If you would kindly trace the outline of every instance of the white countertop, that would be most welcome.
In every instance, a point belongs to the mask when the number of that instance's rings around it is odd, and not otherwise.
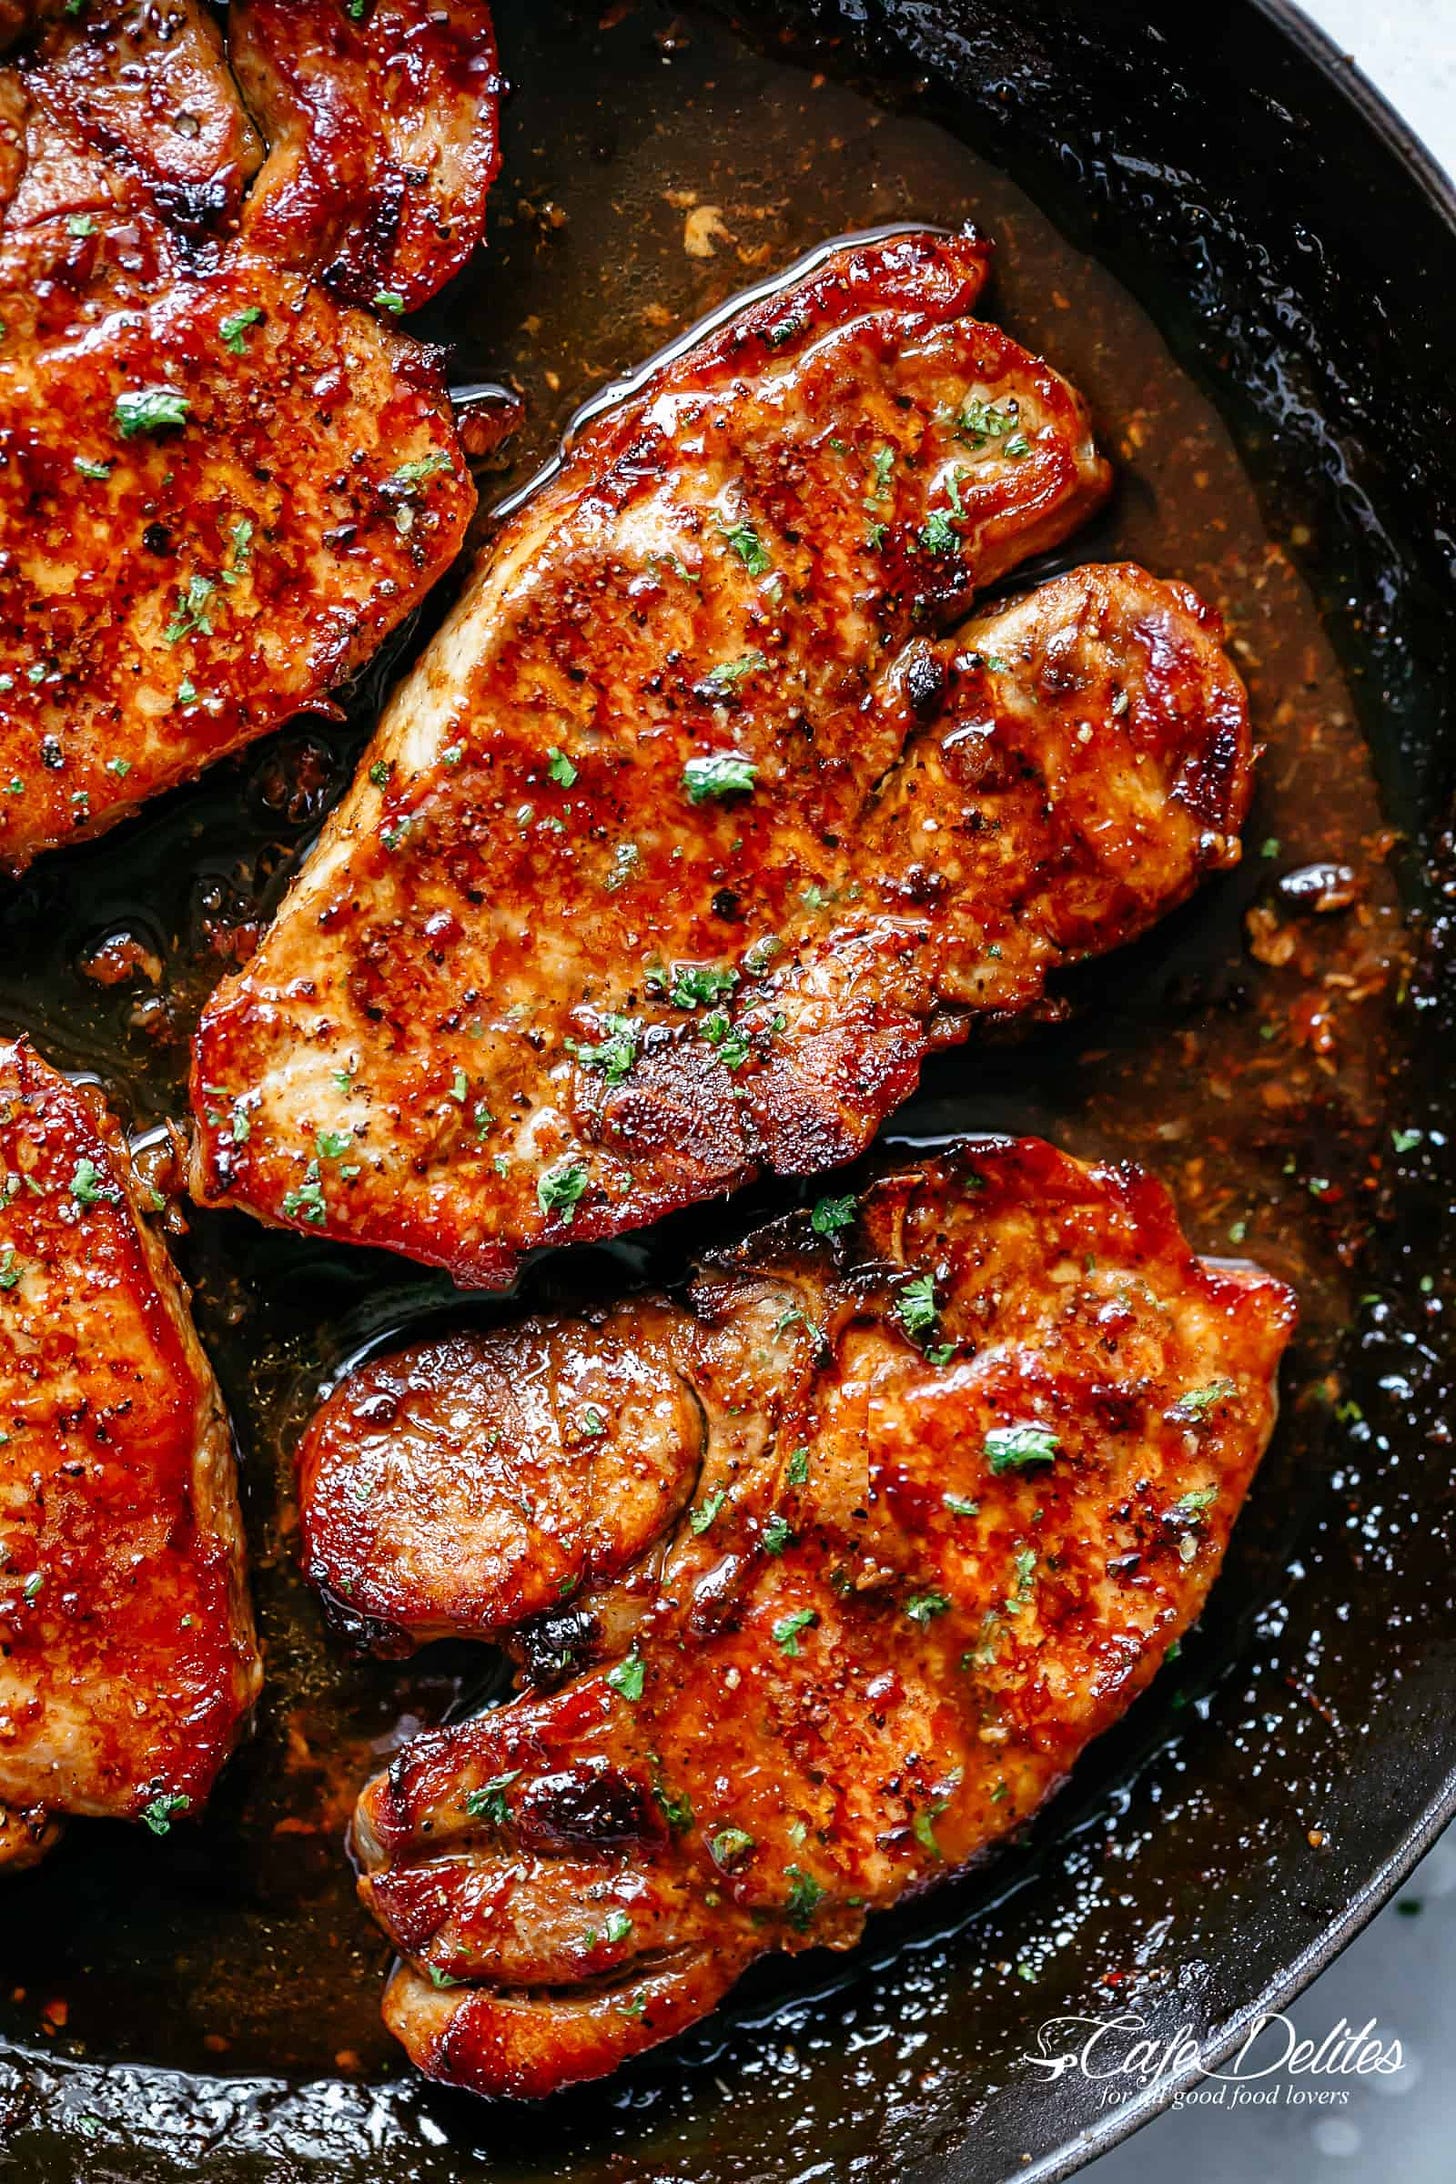
[[[1456,176],[1456,0],[1301,0],[1306,12],[1349,54],[1419,134],[1452,176]]]

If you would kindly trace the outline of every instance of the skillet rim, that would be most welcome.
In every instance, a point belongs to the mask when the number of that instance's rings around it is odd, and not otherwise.
[[[1397,1844],[1321,1933],[1241,2008],[1202,2056],[1202,2069],[1217,2068],[1235,2051],[1258,2016],[1283,2009],[1326,1971],[1392,1897],[1456,1815],[1456,1760],[1454,1756],[1444,1779]],[[1446,230],[1456,241],[1456,183],[1417,133],[1342,47],[1292,0],[1242,0],[1252,13],[1264,19],[1298,58],[1318,71],[1338,99],[1352,108],[1382,148],[1416,186]],[[1202,2073],[1194,2066],[1159,2079],[1144,2095],[1133,2097],[1052,2151],[1014,2173],[1034,2184],[1060,2184],[1164,2112]],[[975,2169],[973,2133],[931,2164],[918,2164],[904,2184],[988,2184],[987,2171]],[[150,2173],[148,2152],[137,2142],[130,2155],[108,2151],[108,2167],[119,2158],[126,2166],[110,2172],[140,2184]],[[55,2069],[56,2059],[25,2041],[0,2041],[0,2057]],[[56,2154],[79,2153],[88,2142],[51,2111],[50,2133]],[[187,2074],[200,2096],[209,2085],[239,2083],[225,2074]],[[210,2172],[211,2158],[205,2153],[197,2177]]]

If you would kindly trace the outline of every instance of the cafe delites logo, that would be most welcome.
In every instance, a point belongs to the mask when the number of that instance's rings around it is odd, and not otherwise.
[[[1374,2017],[1356,2029],[1343,2018],[1320,2039],[1303,2035],[1288,2017],[1274,2011],[1256,2017],[1234,2054],[1216,2068],[1205,2064],[1199,2040],[1186,2025],[1169,2035],[1133,2011],[1110,2018],[1069,2015],[1048,2019],[1039,2030],[1034,2052],[1024,2052],[1021,2061],[1053,2082],[1073,2072],[1101,2088],[1101,2106],[1114,2106],[1154,2085],[1192,2075],[1194,2080],[1175,2097],[1172,2106],[1291,2106],[1326,2108],[1347,2105],[1353,2080],[1397,2075],[1405,2065],[1399,2039],[1385,2035]]]

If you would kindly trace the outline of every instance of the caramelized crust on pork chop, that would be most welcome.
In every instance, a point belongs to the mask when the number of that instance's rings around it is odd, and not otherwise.
[[[240,0],[231,17],[232,55],[247,69],[273,149],[266,161],[211,19],[193,0],[90,0],[78,14],[58,10],[0,71],[0,800],[0,864],[19,871],[42,849],[102,830],[143,800],[326,697],[413,607],[457,552],[475,501],[436,356],[386,323],[444,282],[478,234],[495,155],[494,48],[479,0],[381,0],[358,25],[332,0]],[[384,318],[338,299],[374,300]]]
[[[1028,1008],[1055,968],[1140,932],[1236,852],[1250,787],[1247,707],[1214,616],[1192,593],[1131,568],[1083,569],[943,636],[980,586],[1066,535],[1106,491],[1080,400],[1055,373],[970,314],[984,274],[983,244],[919,234],[841,250],[656,372],[632,401],[586,426],[559,474],[504,526],[459,608],[394,699],[356,780],[256,958],[212,998],[195,1046],[196,1192],[206,1200],[441,1263],[465,1284],[503,1283],[534,1244],[611,1235],[737,1184],[761,1165],[807,1173],[851,1158],[913,1087],[928,1047],[963,1036],[973,1016]]]
[[[95,1094],[76,1089],[25,1045],[0,1045],[0,1864],[26,1862],[46,1846],[58,1814],[145,1816],[161,1831],[173,1814],[200,1808],[262,1680],[247,1597],[230,1432],[215,1381],[191,1326],[184,1289],[151,1226],[118,1129]]]
[[[632,1429],[607,1414],[599,1453],[582,1435],[580,1400],[595,1350],[626,1338],[625,1318],[529,1321],[512,1336],[456,1337],[365,1368],[336,1391],[310,1434],[304,1469],[306,1539],[315,1569],[366,1613],[490,1633],[562,1577],[585,1586],[522,1633],[526,1657],[598,1663],[560,1687],[418,1738],[364,1791],[355,1821],[364,1898],[406,1960],[388,1987],[386,2018],[426,2073],[485,2093],[535,2095],[599,2074],[699,2017],[763,1951],[854,1944],[869,1913],[961,1869],[1032,1814],[1092,1739],[1124,1711],[1201,1608],[1276,1414],[1275,1373],[1295,1315],[1291,1293],[1255,1267],[1196,1260],[1159,1185],[1129,1168],[1088,1168],[1034,1141],[976,1140],[765,1232],[699,1274],[687,1305],[639,1304],[654,1356],[694,1392],[673,1448],[658,1434],[649,1473],[668,1522],[649,1546],[645,1527],[594,1562],[579,1540],[618,1478],[643,1509]],[[520,1555],[498,1552],[539,1496],[542,1519]],[[502,1343],[513,1342],[510,1383],[533,1387],[529,1414],[505,1385]]]

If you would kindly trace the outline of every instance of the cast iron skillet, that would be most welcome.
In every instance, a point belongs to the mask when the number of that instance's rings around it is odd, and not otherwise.
[[[295,1580],[277,1512],[289,1431],[348,1350],[451,1304],[447,1284],[378,1259],[264,1234],[238,1216],[197,1217],[185,1259],[239,1426],[272,1691],[255,1748],[235,1762],[205,1826],[162,1847],[96,1826],[6,1892],[0,1918],[0,2169],[19,2178],[271,2180],[640,2179],[1063,2177],[1158,2110],[1191,2076],[1175,2068],[1104,2106],[1100,2085],[1028,2062],[1049,2019],[1135,2014],[1155,2043],[1186,2031],[1213,2065],[1359,1931],[1456,1808],[1448,1294],[1456,882],[1447,854],[1456,518],[1456,200],[1375,95],[1279,0],[1143,6],[1112,0],[820,0],[715,10],[498,0],[500,40],[517,90],[486,265],[430,315],[464,379],[520,368],[536,409],[534,460],[562,410],[657,341],[653,259],[605,265],[591,238],[645,144],[684,164],[619,224],[676,237],[698,149],[721,123],[719,74],[748,85],[720,192],[749,264],[797,256],[819,203],[853,212],[875,142],[895,148],[875,201],[882,217],[939,212],[922,115],[1009,174],[1069,239],[1039,261],[1069,287],[1062,324],[1033,312],[1038,247],[992,169],[966,170],[1008,234],[1008,310],[1098,392],[1101,420],[1121,428],[1152,387],[1152,458],[1127,439],[1123,502],[1079,554],[1178,540],[1181,513],[1138,496],[1196,497],[1200,469],[1160,468],[1155,444],[1177,402],[1169,363],[1099,352],[1079,252],[1112,269],[1216,405],[1259,493],[1237,584],[1264,596],[1248,560],[1279,540],[1268,581],[1296,587],[1265,629],[1315,627],[1294,563],[1320,606],[1369,746],[1332,729],[1328,763],[1265,782],[1247,869],[1149,942],[1077,986],[1072,1024],[938,1067],[896,1132],[1038,1126],[1082,1150],[1164,1151],[1202,1246],[1227,1232],[1303,1281],[1308,1311],[1281,1429],[1200,1632],[1023,1841],[967,1880],[880,1924],[849,1964],[818,1954],[768,1971],[702,2031],[611,2081],[526,2114],[426,2090],[378,2046],[332,2060],[340,2023],[372,2024],[381,1958],[344,1894],[336,1824],[266,1850],[291,1719],[315,1737],[307,1766],[358,1780],[348,1724],[399,1711],[398,1671],[351,1669],[328,1651]],[[176,1111],[182,1041],[164,1012],[122,1018],[75,981],[75,959],[124,908],[170,954],[180,1028],[210,976],[197,936],[272,900],[358,746],[290,738],[214,774],[105,843],[48,864],[0,904],[0,1024],[32,1030],[60,1062],[99,1071],[136,1125]],[[1391,839],[1370,850],[1372,905],[1399,879],[1413,961],[1364,1027],[1336,1099],[1280,1105],[1281,1071],[1250,1072],[1251,1024],[1288,972],[1250,968],[1244,917],[1269,901],[1287,854],[1260,833],[1273,816],[1305,854],[1364,810],[1350,780],[1372,753]],[[1287,661],[1263,669],[1291,706],[1273,769],[1337,711],[1335,662],[1311,655],[1303,683]],[[669,1274],[709,1230],[744,1225],[741,1206],[603,1262],[614,1280],[643,1262]],[[559,318],[563,287],[588,297],[617,282],[616,329]],[[557,187],[580,250],[553,263]],[[1315,1022],[1287,1050],[1290,1085],[1319,1049]],[[793,70],[803,119],[784,135],[783,85]],[[1180,1074],[1197,1144],[1177,1143]],[[360,733],[378,696],[377,678],[356,693]]]

